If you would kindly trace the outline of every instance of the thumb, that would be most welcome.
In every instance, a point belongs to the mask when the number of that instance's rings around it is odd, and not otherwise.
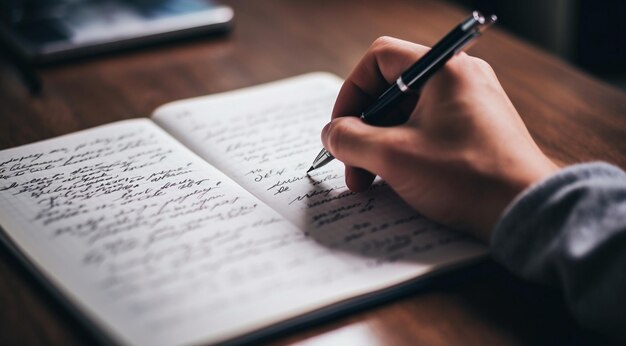
[[[362,168],[375,174],[380,171],[382,164],[382,160],[381,153],[384,146],[388,128],[376,127],[366,124],[360,118],[347,116],[334,119],[323,128],[321,137],[323,145],[333,156],[344,163],[349,166]]]

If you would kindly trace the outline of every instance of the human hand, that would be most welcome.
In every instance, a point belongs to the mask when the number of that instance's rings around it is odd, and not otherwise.
[[[464,230],[484,241],[489,241],[491,231],[500,214],[515,196],[527,187],[555,172],[558,168],[536,145],[514,107],[499,83],[494,72],[486,62],[463,53],[454,57],[424,85],[419,96],[411,95],[398,109],[399,115],[409,119],[404,124],[393,127],[375,127],[364,123],[357,116],[375,100],[404,71],[428,51],[427,47],[396,39],[385,37],[376,40],[342,86],[334,107],[331,122],[322,130],[322,140],[325,148],[335,157],[346,164],[346,183],[351,190],[362,191],[368,188],[376,175],[380,176],[412,207],[429,218],[459,230]]]

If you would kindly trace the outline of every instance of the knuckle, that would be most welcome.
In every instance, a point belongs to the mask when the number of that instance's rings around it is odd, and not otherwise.
[[[472,63],[474,64],[475,68],[482,70],[482,71],[492,73],[493,71],[493,69],[489,63],[484,60],[480,58],[475,57],[471,57]]]
[[[444,67],[443,71],[448,77],[454,80],[465,80],[476,74],[486,76],[493,76],[495,73],[490,64],[483,59],[471,56],[463,52],[462,52],[449,61]]]
[[[395,39],[389,36],[382,36],[377,38],[373,41],[373,42],[370,47],[370,51],[374,53],[375,54],[383,52],[387,50],[396,43],[397,39]]]
[[[451,59],[444,67],[450,74],[458,75],[462,73],[467,70],[470,65],[472,64],[471,60],[472,58],[463,51],[456,56]]]
[[[374,47],[386,46],[390,44],[394,40],[392,37],[388,36],[380,36],[374,40],[371,46]]]

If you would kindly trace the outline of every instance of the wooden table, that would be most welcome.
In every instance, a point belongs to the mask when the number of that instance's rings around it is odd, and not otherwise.
[[[384,34],[431,45],[466,15],[466,11],[438,1],[294,1],[288,0],[258,1],[228,0],[237,13],[234,31],[225,37],[196,40],[39,69],[46,89],[41,97],[30,97],[6,65],[0,65],[0,149],[27,143],[122,119],[149,115],[153,109],[165,102],[243,87],[312,71],[329,71],[345,77],[374,39]],[[455,284],[429,288],[371,309],[315,325],[267,341],[271,344],[280,345],[302,342],[314,344],[378,344],[382,345],[445,344],[515,344],[570,343],[594,336],[577,327],[566,311],[558,295],[524,283],[497,268]],[[490,62],[538,143],[553,158],[565,163],[601,159],[626,167],[626,95],[496,28],[485,36],[470,52]],[[43,290],[12,256],[4,251],[0,254],[0,344],[90,344],[94,339],[47,292]]]

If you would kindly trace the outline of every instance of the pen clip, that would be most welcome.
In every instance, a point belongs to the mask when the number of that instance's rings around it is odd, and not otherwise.
[[[469,36],[455,49],[454,54],[457,54],[462,51],[470,48],[475,41],[475,39],[482,35],[482,33],[497,21],[497,16],[493,14],[485,20],[481,15],[481,20],[478,25],[473,28],[473,33]]]

